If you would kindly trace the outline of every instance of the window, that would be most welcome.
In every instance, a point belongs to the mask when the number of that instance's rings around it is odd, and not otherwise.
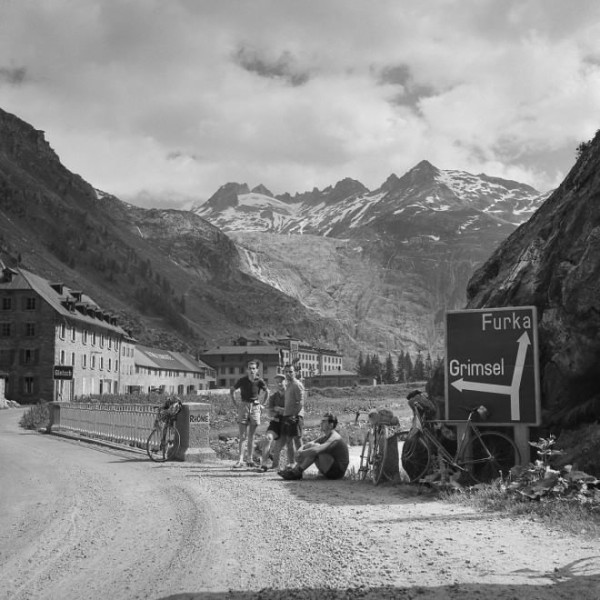
[[[71,365],[74,366],[75,366],[75,352],[72,352],[71,355]]]
[[[60,356],[59,363],[60,365],[64,365],[65,363],[65,351],[63,350],[60,351]]]
[[[71,331],[71,339],[72,341],[76,341],[76,330],[75,326],[72,326]]]
[[[65,339],[66,331],[66,325],[63,323],[61,323],[59,327],[59,336],[61,339]]]
[[[113,348],[112,347],[112,338],[111,336],[107,336],[107,344],[109,349]]]
[[[104,335],[102,332],[100,335],[100,347],[103,348],[104,346]]]
[[[107,370],[110,371],[111,371],[112,363],[112,359],[110,358],[108,358],[107,365]]]
[[[24,303],[24,309],[29,311],[36,310],[36,297],[26,297]]]
[[[87,330],[83,330],[82,333],[82,342],[83,344],[87,344],[88,338],[88,332]]]
[[[2,300],[2,310],[12,310],[12,298],[10,297],[3,297]]]
[[[23,393],[26,394],[33,394],[35,391],[35,381],[33,377],[24,377],[23,380]]]
[[[119,366],[119,361],[117,360],[115,360],[114,370],[117,372],[118,372]]]
[[[87,368],[87,356],[88,355],[84,354],[82,356],[82,368]]]
[[[92,332],[91,340],[91,344],[95,346],[96,344],[96,332]]]
[[[95,369],[95,357],[96,356],[92,355],[90,361],[90,367],[91,369]]]
[[[104,361],[102,356],[100,356],[99,359],[99,369],[102,370],[103,370],[104,366]]]
[[[25,336],[28,337],[34,337],[36,334],[36,324],[34,323],[25,323]]]
[[[0,323],[0,337],[10,337],[12,334],[12,325],[13,324],[4,322],[5,323]]]
[[[32,365],[37,363],[37,350],[29,349],[21,349],[21,365]]]

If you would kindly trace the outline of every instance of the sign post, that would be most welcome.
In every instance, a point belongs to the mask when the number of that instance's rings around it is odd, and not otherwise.
[[[490,412],[490,424],[501,426],[513,426],[515,430],[515,441],[521,440],[519,448],[524,459],[529,456],[529,449],[524,432],[527,426],[540,425],[540,398],[537,319],[536,306],[526,306],[454,311],[449,311],[446,316],[446,419],[459,420],[466,418],[465,410],[483,404]]]

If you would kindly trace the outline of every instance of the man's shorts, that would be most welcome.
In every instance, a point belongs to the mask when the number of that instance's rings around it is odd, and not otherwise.
[[[282,436],[291,437],[302,437],[303,433],[303,417],[299,416],[295,417],[283,416],[282,418],[281,433]]]
[[[261,406],[257,402],[256,404],[242,401],[238,406],[238,424],[243,425],[251,424],[260,425]]]
[[[325,451],[317,456],[315,463],[320,473],[328,479],[334,480],[343,478],[346,472],[347,468],[342,466],[332,455]],[[321,458],[325,460],[320,461]]]
[[[278,439],[281,435],[281,425],[282,425],[280,420],[271,420],[267,428],[267,433],[270,431],[274,433],[274,439]]]

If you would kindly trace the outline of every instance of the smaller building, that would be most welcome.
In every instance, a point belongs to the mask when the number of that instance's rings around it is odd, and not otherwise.
[[[133,373],[127,377],[127,393],[147,393],[154,392],[179,395],[194,394],[200,391],[209,389],[215,385],[215,371],[210,366],[188,354],[144,346],[138,344],[133,349]]]
[[[230,387],[242,376],[246,373],[246,367],[249,360],[256,360],[259,365],[259,373],[267,384],[274,381],[274,376],[279,373],[285,364],[294,364],[301,378],[305,379],[314,376],[340,372],[342,368],[343,356],[337,351],[312,346],[296,338],[261,338],[253,339],[241,337],[233,341],[232,345],[221,346],[205,351],[201,356],[216,370],[217,382],[217,387],[222,388]]]
[[[357,373],[348,371],[340,370],[336,372],[329,372],[321,375],[317,375],[307,378],[305,382],[308,388],[342,387],[351,387],[359,385],[361,381]]]

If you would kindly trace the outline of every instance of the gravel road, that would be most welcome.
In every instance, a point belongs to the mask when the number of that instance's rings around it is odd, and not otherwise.
[[[144,455],[20,430],[17,425],[23,409],[0,410],[0,598],[10,600],[136,600],[316,598],[523,599],[600,600],[600,543],[548,531],[539,521],[515,520],[445,504],[409,485],[379,486],[349,480],[330,482],[314,477],[286,483],[274,474],[232,471],[230,462],[153,464]]]

